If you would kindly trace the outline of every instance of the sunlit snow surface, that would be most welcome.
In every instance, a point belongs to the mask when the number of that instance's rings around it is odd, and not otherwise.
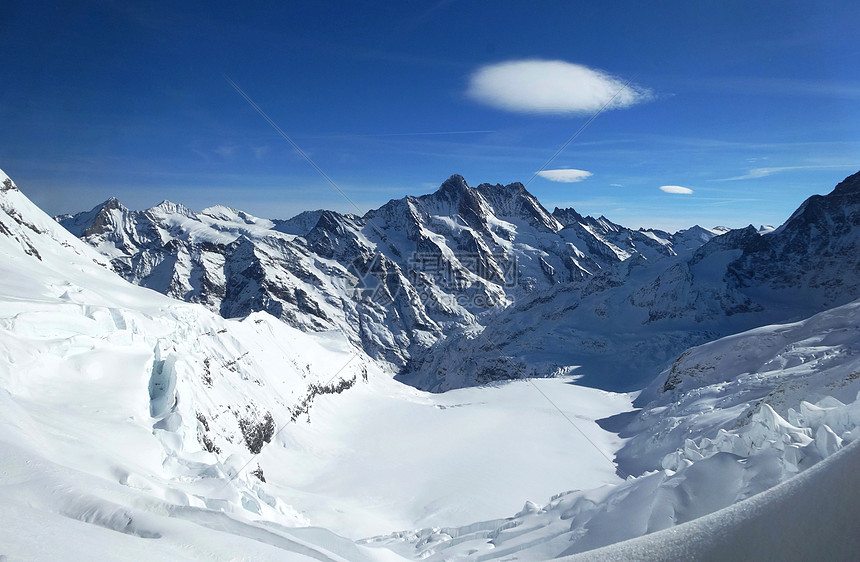
[[[857,303],[827,312],[803,323],[762,329],[697,348],[675,365],[682,378],[675,390],[660,391],[669,371],[648,392],[649,404],[634,417],[642,432],[627,441],[594,421],[631,410],[631,396],[578,387],[561,378],[534,382],[571,420],[567,421],[529,381],[432,395],[402,386],[337,333],[305,334],[261,313],[234,322],[120,280],[102,264],[104,259],[55,224],[15,189],[6,185],[0,193],[0,485],[0,554],[15,559],[297,559],[344,560],[546,558],[583,551],[665,528],[720,509],[776,484],[835,452],[856,437],[860,416],[856,402],[860,315]],[[619,451],[641,451],[642,476],[622,481],[607,458]],[[253,427],[264,435],[268,414],[277,433],[257,456],[252,455]],[[315,397],[307,411],[297,409],[316,388],[342,382],[348,389]],[[755,362],[724,360],[739,345],[757,351]]]

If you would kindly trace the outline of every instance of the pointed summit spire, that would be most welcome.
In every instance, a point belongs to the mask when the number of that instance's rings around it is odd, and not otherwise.
[[[462,175],[454,174],[446,180],[441,185],[438,191],[441,194],[457,195],[465,193],[471,189]]]

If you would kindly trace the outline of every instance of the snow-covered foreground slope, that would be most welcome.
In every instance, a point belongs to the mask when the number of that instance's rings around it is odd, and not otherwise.
[[[558,494],[542,507],[530,502],[513,517],[451,527],[402,532],[371,539],[366,544],[384,546],[417,559],[545,559],[582,552],[682,524],[727,507],[777,485],[830,456],[860,436],[860,300],[822,313],[799,323],[764,327],[726,338],[689,350],[643,394],[643,398],[657,394],[628,425],[630,438],[619,453],[622,469],[641,475],[613,485]],[[860,490],[856,484],[845,492],[857,525]],[[608,426],[619,426],[629,413],[604,422]]]
[[[44,558],[80,558],[109,550],[118,558],[275,558],[303,554],[320,559],[387,559],[394,554],[353,544],[350,539],[387,532],[392,529],[467,522],[510,512],[526,497],[544,496],[572,485],[591,487],[620,481],[607,458],[622,442],[593,421],[632,408],[629,396],[573,386],[560,379],[534,382],[562,408],[574,415],[579,428],[602,450],[594,449],[529,382],[433,395],[402,385],[337,333],[305,334],[262,312],[240,320],[226,320],[196,305],[183,303],[125,282],[108,270],[101,257],[50,220],[9,183],[0,194],[0,260],[5,273],[0,279],[0,446],[4,465],[0,481],[0,554]]]
[[[847,561],[856,560],[860,551],[860,536],[857,532],[860,521],[860,499],[856,477],[860,464],[860,444],[854,443],[805,472],[761,494],[730,507],[671,529],[563,559],[567,561],[624,562],[631,560],[668,561],[687,560],[713,561],[736,560],[814,560]]]
[[[279,426],[290,420],[290,407],[302,400],[311,384],[364,376],[383,376],[339,338],[309,337],[263,314],[229,323],[197,306],[177,302],[151,291],[131,286],[100,265],[98,256],[53,223],[8,182],[0,194],[0,257],[5,273],[0,280],[0,443],[2,457],[0,545],[13,558],[91,558],[95,552],[126,559],[143,558],[184,559],[231,557],[230,552],[277,560],[286,551],[319,559],[368,559],[361,549],[327,531],[299,534],[286,528],[306,521],[285,502],[266,493],[263,483],[252,474],[251,450],[272,439],[266,416]]]

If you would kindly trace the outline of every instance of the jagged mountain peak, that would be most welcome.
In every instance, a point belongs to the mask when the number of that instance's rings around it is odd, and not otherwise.
[[[750,251],[750,248],[756,248],[761,241],[761,236],[756,228],[752,225],[748,225],[747,227],[729,230],[721,235],[714,237],[707,242],[703,244],[694,252],[690,262],[692,264],[698,263],[707,257],[715,253],[730,250],[739,250]]]
[[[78,237],[95,236],[113,230],[118,219],[115,215],[122,215],[131,212],[115,197],[111,197],[90,210],[73,215],[69,214],[56,217],[54,218],[67,229]]]
[[[828,195],[814,195],[803,202],[782,226],[745,247],[742,256],[730,266],[731,272],[747,285],[766,285],[773,294],[780,293],[783,299],[802,302],[813,310],[846,303],[860,290],[860,174],[854,174],[842,182]]]
[[[572,207],[564,208],[560,208],[555,206],[551,214],[564,225],[574,222],[580,222],[586,218]]]
[[[626,230],[624,227],[610,220],[601,214],[597,219],[591,216],[584,216],[577,211],[573,207],[563,208],[555,207],[551,214],[563,227],[567,227],[576,224],[588,227],[604,234],[617,233]]]
[[[833,228],[838,227],[841,222],[846,221],[856,224],[860,223],[860,171],[844,179],[828,195],[813,195],[803,202],[785,223],[775,230],[774,234],[781,234],[787,230],[806,229],[812,225],[826,232]]]
[[[343,215],[334,211],[325,210],[320,213],[316,223],[312,230],[318,229],[334,233],[335,234],[344,234],[344,226],[346,219],[351,218],[347,215]]]
[[[847,177],[836,186],[830,195],[860,195],[860,170],[858,172]]]
[[[675,234],[685,233],[694,234],[699,234],[703,233],[712,232],[710,230],[703,227],[697,224],[691,227],[677,231]]]
[[[557,232],[562,228],[562,224],[542,205],[534,195],[530,193],[522,183],[516,182],[507,185],[483,183],[475,189],[490,206],[497,216],[524,220],[533,227],[548,232]]]
[[[304,211],[286,220],[273,219],[273,230],[289,234],[301,236],[306,236],[310,231],[318,222],[320,217],[325,211],[321,209],[318,210]]]
[[[153,214],[179,214],[187,217],[196,219],[198,218],[196,213],[187,207],[180,203],[175,203],[166,199],[157,205],[148,209],[145,212]]]
[[[612,230],[617,232],[623,228],[619,224],[615,223],[607,218],[603,215],[601,215],[595,220],[600,224],[607,230]]]
[[[464,177],[455,173],[442,183],[437,191],[417,197],[407,197],[391,201],[380,209],[369,213],[373,216],[389,213],[397,207],[408,204],[410,214],[460,217],[467,226],[480,230],[486,229],[488,218],[492,215],[498,218],[523,220],[540,229],[554,232],[561,229],[561,225],[519,181],[507,185],[483,183],[475,187],[469,186]]]
[[[458,174],[454,174],[442,183],[436,193],[460,195],[471,189],[468,185],[464,177]]]
[[[125,209],[124,205],[115,197],[112,196],[100,205],[98,207],[109,210],[116,209]]]

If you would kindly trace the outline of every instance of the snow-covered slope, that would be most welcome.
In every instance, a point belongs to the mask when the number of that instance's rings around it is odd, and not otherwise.
[[[617,455],[622,467],[631,474],[659,468],[663,456],[675,450],[682,439],[698,440],[741,425],[764,404],[793,423],[816,418],[815,408],[804,406],[802,402],[815,402],[830,397],[845,402],[852,402],[860,389],[860,300],[818,314],[798,323],[763,327],[727,337],[686,351],[642,393],[638,401],[647,405],[625,429],[624,434],[633,436]],[[802,409],[795,415],[790,412],[799,405]]]
[[[383,374],[339,336],[309,336],[263,313],[229,322],[199,307],[175,301],[155,292],[128,284],[108,270],[100,257],[42,213],[4,176],[0,199],[0,254],[4,271],[0,285],[0,446],[2,450],[2,552],[16,558],[90,558],[94,552],[112,552],[112,557],[180,559],[223,556],[228,543],[262,558],[275,558],[286,551],[318,559],[367,559],[360,549],[324,530],[312,536],[291,533],[286,527],[306,522],[301,513],[266,492],[252,454],[275,437],[275,433],[320,386],[366,384],[364,379]]]
[[[856,475],[860,465],[860,445],[855,441],[813,468],[765,492],[732,506],[676,527],[642,537],[562,559],[566,561],[595,561],[600,562],[638,560],[661,561],[693,560],[710,561],[735,560],[856,560],[860,549],[860,536],[856,532],[860,522],[860,497],[857,493]]]

